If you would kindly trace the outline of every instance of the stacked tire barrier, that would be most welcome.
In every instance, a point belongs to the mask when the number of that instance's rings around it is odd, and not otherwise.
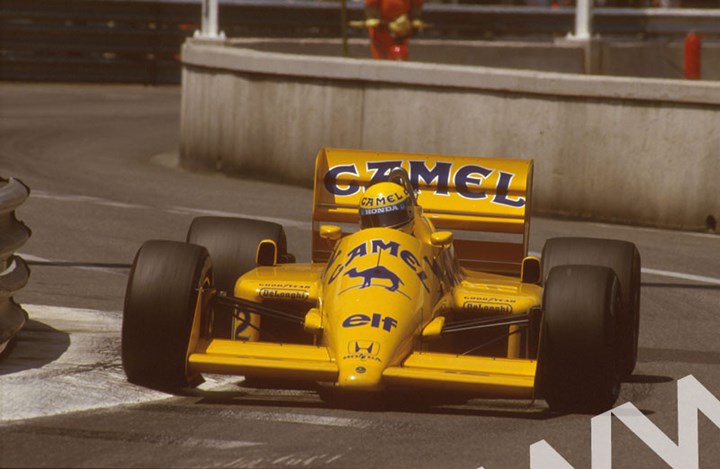
[[[27,198],[30,192],[29,188],[17,179],[0,179],[0,353],[2,353],[16,334],[22,329],[28,317],[26,312],[13,300],[13,295],[25,286],[29,278],[30,271],[24,260],[14,253],[27,241],[31,234],[30,228],[16,218],[15,211]]]

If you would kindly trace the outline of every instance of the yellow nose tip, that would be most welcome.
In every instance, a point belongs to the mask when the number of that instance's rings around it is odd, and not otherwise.
[[[383,389],[382,380],[382,368],[378,366],[373,366],[370,364],[344,363],[341,369],[338,381],[338,386],[344,388],[370,391]]]

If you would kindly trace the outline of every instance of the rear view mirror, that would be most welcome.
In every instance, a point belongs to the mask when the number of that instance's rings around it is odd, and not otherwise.
[[[453,241],[453,236],[452,232],[446,231],[441,231],[432,233],[431,238],[431,242],[432,246],[445,248],[451,245]]]
[[[267,239],[261,241],[258,246],[256,256],[256,266],[272,266],[276,265],[277,261],[277,251],[278,251],[276,243],[272,240]]]
[[[319,234],[321,238],[333,241],[340,239],[342,235],[342,231],[340,227],[333,225],[322,225],[320,228]]]
[[[541,277],[542,273],[540,261],[537,257],[530,256],[524,258],[522,262],[521,277],[521,281],[524,283],[539,284],[541,281]]]

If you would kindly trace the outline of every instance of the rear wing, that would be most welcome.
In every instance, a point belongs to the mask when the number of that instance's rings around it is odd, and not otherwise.
[[[454,231],[455,237],[454,248],[462,266],[476,270],[519,275],[522,261],[527,256],[533,161],[527,160],[470,157],[323,148],[316,157],[314,189],[312,256],[313,262],[326,262],[333,247],[319,237],[320,224],[351,224],[358,226],[358,205],[362,194],[368,186],[387,177],[391,169],[401,166],[408,171],[411,182],[418,192],[418,204],[437,229]],[[496,236],[482,238],[478,233],[501,233],[509,235],[498,241]]]

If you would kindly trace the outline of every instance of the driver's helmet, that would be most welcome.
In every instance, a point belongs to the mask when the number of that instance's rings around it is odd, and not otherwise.
[[[386,227],[407,230],[412,229],[412,223],[414,215],[413,199],[405,188],[395,182],[379,182],[369,187],[361,198],[359,210],[361,228]]]

